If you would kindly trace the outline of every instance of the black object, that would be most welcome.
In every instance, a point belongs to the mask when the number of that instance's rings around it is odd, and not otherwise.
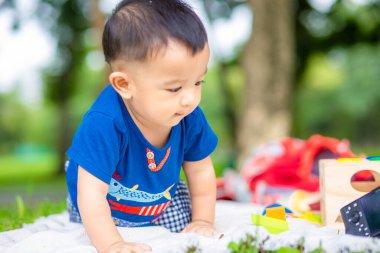
[[[380,187],[379,187],[359,198],[347,205],[340,209],[341,216],[344,222],[345,228],[347,234],[357,235],[371,237],[380,237]]]

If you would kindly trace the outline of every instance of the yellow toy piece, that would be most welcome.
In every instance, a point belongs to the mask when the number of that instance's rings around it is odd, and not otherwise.
[[[266,216],[269,217],[278,219],[286,221],[286,215],[284,206],[278,206],[276,207],[266,208]]]
[[[262,226],[267,229],[269,233],[276,234],[278,234],[289,230],[288,224],[287,221],[281,220],[282,219],[273,218],[256,214],[252,214],[252,221],[254,225],[258,226]]]
[[[305,220],[322,225],[322,221],[321,216],[318,215],[312,212],[306,212],[300,215],[295,216],[295,218],[305,219]]]
[[[343,158],[337,158],[336,160],[339,162],[359,162],[363,160],[362,158],[356,157],[347,158],[341,157]]]

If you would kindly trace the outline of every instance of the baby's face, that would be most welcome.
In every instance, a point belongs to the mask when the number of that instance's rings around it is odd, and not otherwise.
[[[132,90],[132,98],[126,100],[126,105],[135,118],[146,126],[157,127],[171,127],[177,125],[182,119],[193,111],[198,105],[201,99],[202,82],[205,77],[210,54],[208,45],[205,46],[203,50],[194,55],[192,55],[190,50],[184,46],[175,42],[171,42],[165,50],[161,50],[154,58],[145,62],[138,62],[128,63],[126,70]]]

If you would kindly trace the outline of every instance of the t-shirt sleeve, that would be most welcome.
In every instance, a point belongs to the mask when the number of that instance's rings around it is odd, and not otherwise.
[[[117,127],[113,118],[107,115],[97,112],[91,112],[85,116],[78,130],[75,135],[71,146],[67,152],[67,155],[79,165],[94,176],[108,184],[110,182],[112,175],[115,170],[120,158],[121,134]]]
[[[203,159],[210,155],[213,152],[217,145],[218,139],[208,123],[206,118],[204,114],[198,106],[190,115],[185,118],[186,126],[186,141],[184,157],[184,161],[198,161]]]

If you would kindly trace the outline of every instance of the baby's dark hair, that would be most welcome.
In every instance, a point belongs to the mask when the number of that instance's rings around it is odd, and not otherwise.
[[[182,44],[190,49],[193,55],[202,50],[207,42],[207,33],[200,19],[195,13],[189,5],[180,0],[123,0],[117,5],[109,19],[106,22],[103,34],[103,49],[106,61],[110,63],[115,60],[123,58],[129,61],[144,61],[152,56],[160,50],[166,48],[170,39]]]

